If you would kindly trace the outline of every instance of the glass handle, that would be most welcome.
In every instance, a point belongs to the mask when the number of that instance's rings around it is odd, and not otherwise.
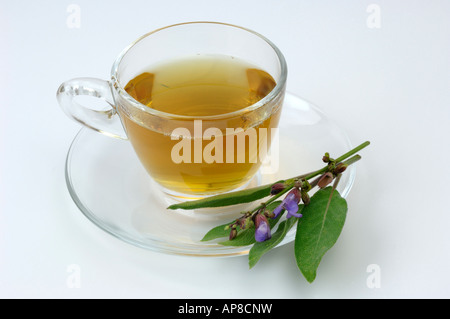
[[[122,139],[127,139],[126,135],[115,107],[110,82],[94,78],[75,78],[62,83],[58,89],[57,94],[57,99],[64,112],[71,118],[94,130],[111,137]],[[103,110],[98,110],[79,104],[74,98],[81,95],[96,97],[106,101],[110,108]]]

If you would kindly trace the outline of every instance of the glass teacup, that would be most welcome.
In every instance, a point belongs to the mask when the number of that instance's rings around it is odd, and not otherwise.
[[[162,188],[166,193],[183,198],[195,198],[230,191],[248,183],[259,169],[266,156],[278,124],[286,86],[287,68],[283,55],[273,43],[258,33],[241,27],[215,22],[190,22],[165,27],[146,34],[127,47],[114,62],[109,81],[90,78],[76,78],[63,83],[58,90],[57,97],[62,108],[69,116],[90,128],[113,137],[129,140],[141,162],[149,174]],[[79,95],[88,95],[106,100],[111,107],[107,110],[98,110],[78,104],[74,98]]]

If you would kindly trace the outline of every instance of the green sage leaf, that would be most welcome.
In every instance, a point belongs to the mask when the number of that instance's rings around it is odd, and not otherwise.
[[[253,245],[249,253],[249,268],[252,268],[259,260],[264,254],[274,248],[284,239],[286,235],[289,231],[295,224],[298,220],[298,218],[292,217],[285,220],[280,223],[276,231],[269,240],[262,242],[258,242]],[[300,214],[304,206],[300,204],[299,209]]]
[[[223,194],[216,195],[208,197],[198,200],[182,202],[183,203],[174,204],[168,207],[168,209],[181,209],[188,210],[202,208],[208,208],[228,206],[245,203],[247,203],[269,196],[273,183],[271,184],[263,185],[261,186]],[[284,181],[279,181],[275,183],[283,182]]]
[[[303,216],[298,222],[295,243],[295,256],[298,267],[309,283],[315,281],[317,269],[323,256],[336,242],[343,228],[345,222],[347,210],[347,203],[345,199],[340,196],[339,192],[331,187],[327,187],[316,192],[311,198],[310,204],[305,207],[302,212]]]
[[[205,234],[205,236],[200,240],[203,241],[209,241],[215,239],[229,236],[230,232],[230,229],[226,229],[227,226],[233,223],[233,221],[229,222],[229,223],[218,226],[217,226],[213,228]],[[239,231],[239,226],[238,229]]]
[[[253,227],[241,231],[234,239],[221,242],[219,242],[220,245],[227,246],[245,246],[253,244],[255,241],[255,231],[254,227]]]

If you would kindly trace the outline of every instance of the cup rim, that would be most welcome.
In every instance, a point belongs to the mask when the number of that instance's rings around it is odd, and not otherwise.
[[[265,105],[279,95],[283,90],[286,84],[287,76],[287,65],[284,56],[278,47],[271,41],[260,33],[247,28],[227,23],[210,21],[193,21],[174,24],[153,30],[141,36],[125,48],[116,59],[111,70],[111,89],[115,89],[131,105],[149,114],[164,118],[186,120],[190,120],[194,119],[198,120],[219,119],[238,116],[257,109]],[[278,58],[280,65],[281,72],[279,81],[277,81],[276,86],[263,98],[257,102],[242,109],[227,113],[215,115],[201,116],[195,116],[175,114],[152,109],[136,100],[129,94],[119,82],[117,75],[120,64],[127,53],[139,42],[151,35],[166,29],[191,24],[216,24],[240,29],[246,31],[255,35],[271,46]]]

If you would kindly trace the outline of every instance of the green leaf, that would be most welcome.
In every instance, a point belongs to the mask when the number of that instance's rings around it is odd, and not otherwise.
[[[269,240],[262,242],[258,242],[254,244],[249,253],[249,267],[252,268],[259,260],[265,253],[274,248],[284,239],[286,235],[289,231],[295,224],[298,220],[298,218],[292,217],[285,220],[280,223],[276,231]],[[299,214],[304,206],[300,205]]]
[[[222,242],[218,243],[225,246],[245,246],[254,244],[256,242],[255,237],[255,227],[251,227],[240,232],[238,234],[234,239]],[[273,228],[278,222],[284,213],[284,209],[277,217],[273,219],[269,218],[268,220],[270,228]],[[281,204],[281,201],[277,201],[270,203],[266,208],[271,212],[279,205]]]
[[[347,210],[347,204],[345,199],[340,196],[339,192],[331,187],[327,187],[316,192],[311,198],[310,204],[305,207],[302,212],[303,216],[298,222],[295,243],[295,257],[300,270],[309,283],[315,281],[317,269],[323,256],[336,242],[343,228],[345,222]]]
[[[225,229],[226,227],[227,226],[233,223],[235,221],[231,221],[231,222],[212,228],[201,240],[202,241],[209,241],[215,239],[229,236],[230,232],[230,229]]]
[[[181,209],[188,210],[202,208],[207,208],[229,206],[244,203],[248,203],[265,197],[270,195],[271,188],[273,184],[262,185],[261,186],[223,194],[216,195],[208,197],[198,200],[182,202],[183,203],[174,204],[168,207],[168,209]],[[284,181],[279,181],[275,183],[283,182]]]
[[[255,231],[254,227],[252,227],[244,230],[237,235],[234,239],[221,242],[219,242],[220,245],[227,246],[245,246],[253,244],[255,241],[254,237],[255,235]]]

